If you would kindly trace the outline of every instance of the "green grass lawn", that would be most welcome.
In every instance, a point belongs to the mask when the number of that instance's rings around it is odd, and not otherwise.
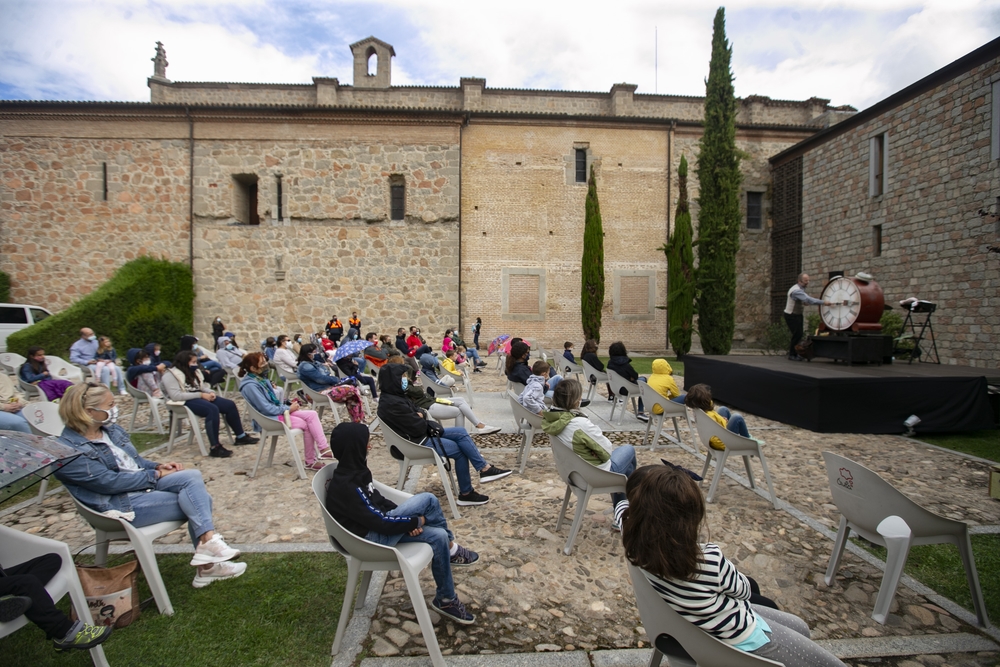
[[[1000,462],[1000,430],[995,429],[963,433],[947,434],[917,434],[916,439],[927,443],[990,460]]]
[[[922,583],[973,612],[972,600],[957,547],[950,545],[939,544],[911,547],[904,572]],[[988,614],[994,624],[1000,617],[1000,577],[996,576],[1000,569],[1000,535],[972,535],[971,540],[976,566]],[[886,556],[886,549],[863,540],[854,540],[862,547],[884,560]]]
[[[195,571],[188,563],[190,556],[162,555],[157,559],[174,608],[174,616],[160,616],[153,602],[133,625],[117,631],[104,645],[109,663],[115,666],[202,666],[286,665],[326,667],[331,663],[330,649],[336,632],[347,573],[344,558],[332,553],[250,554],[243,558],[249,565],[247,572],[237,580],[219,581],[199,590],[190,586]],[[88,651],[57,653],[38,627],[30,625],[0,640],[0,655],[6,667],[85,667],[92,664]],[[148,588],[143,584],[142,598],[150,597]],[[68,610],[68,597],[59,606]]]
[[[672,357],[645,357],[630,355],[631,362],[634,369],[641,375],[648,375],[652,373],[652,363],[655,358],[666,358],[671,366],[674,375],[684,375],[684,363]],[[606,367],[609,357],[605,356],[598,356]]]

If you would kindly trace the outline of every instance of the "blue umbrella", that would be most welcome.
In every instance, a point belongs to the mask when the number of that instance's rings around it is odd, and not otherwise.
[[[371,342],[364,340],[353,340],[343,343],[334,351],[333,360],[338,361],[346,357],[351,357],[356,356],[372,345]]]

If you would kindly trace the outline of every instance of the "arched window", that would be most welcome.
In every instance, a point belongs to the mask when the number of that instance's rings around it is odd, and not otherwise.
[[[378,62],[378,56],[374,46],[369,46],[365,54],[367,65],[367,76],[374,76],[377,74]],[[372,65],[374,60],[374,66]]]

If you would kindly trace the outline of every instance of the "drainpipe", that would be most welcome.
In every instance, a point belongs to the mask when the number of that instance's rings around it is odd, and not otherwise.
[[[459,330],[463,326],[462,315],[462,242],[463,237],[462,230],[462,168],[463,146],[463,130],[469,123],[471,114],[467,112],[459,128],[459,188],[458,247],[458,324]]]
[[[189,167],[189,209],[188,213],[189,221],[189,265],[193,273],[193,252],[194,244],[193,239],[194,235],[193,214],[193,181],[194,159],[194,130],[193,119],[190,114],[189,106],[185,106],[185,115],[188,121]]]

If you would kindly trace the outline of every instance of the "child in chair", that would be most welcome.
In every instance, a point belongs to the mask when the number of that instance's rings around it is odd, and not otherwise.
[[[707,416],[731,432],[749,438],[750,436],[744,419],[741,415],[734,413],[724,406],[715,407],[712,398],[711,387],[705,384],[697,384],[688,391],[684,403],[690,408],[703,410]],[[710,440],[710,446],[717,450],[724,450],[725,446],[718,437],[713,436]]]

